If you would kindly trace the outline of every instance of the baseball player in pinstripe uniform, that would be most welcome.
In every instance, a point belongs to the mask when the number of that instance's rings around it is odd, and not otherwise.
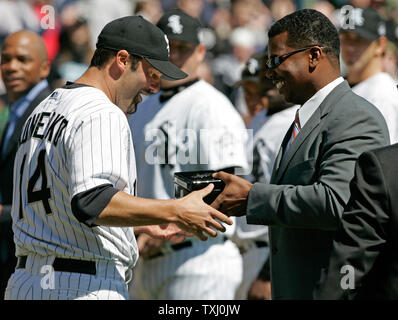
[[[168,36],[170,43],[170,60],[188,74],[188,78],[175,82],[161,81],[161,92],[147,98],[138,112],[129,119],[134,139],[145,140],[145,144],[135,144],[139,184],[138,195],[160,199],[169,199],[174,197],[173,176],[175,172],[187,171],[214,170],[230,167],[247,167],[247,163],[244,145],[246,132],[244,122],[228,99],[221,93],[203,80],[198,79],[197,70],[205,55],[206,49],[199,39],[200,29],[199,21],[179,10],[170,10],[159,20],[158,25]],[[242,276],[242,263],[239,251],[235,244],[221,235],[206,242],[200,242],[190,238],[177,245],[151,239],[141,234],[137,240],[142,256],[135,270],[135,277],[131,283],[130,292],[133,299],[233,299]],[[147,155],[158,154],[153,162]],[[230,229],[225,234],[230,234],[234,231]]]
[[[249,58],[241,74],[241,80],[235,83],[234,87],[242,86],[247,107],[252,120],[247,127],[253,130],[253,141],[249,141],[247,145],[248,159],[253,161],[252,170],[251,174],[244,178],[252,182],[261,179],[263,175],[258,169],[260,160],[258,156],[253,156],[255,150],[256,134],[258,130],[264,123],[269,103],[268,99],[265,93],[268,88],[260,81],[266,76],[262,71],[262,66],[265,64],[264,53],[258,53]],[[240,300],[247,299],[249,289],[269,255],[268,240],[268,230],[267,226],[248,225],[244,217],[236,217],[236,230],[233,239],[237,245],[242,256],[243,268],[243,274],[242,281],[235,295],[235,299]]]
[[[204,203],[201,198],[212,190],[211,186],[177,200],[161,201],[135,197],[136,191],[136,172],[132,139],[126,116],[133,113],[141,100],[141,96],[158,90],[161,76],[171,80],[184,78],[186,74],[168,61],[168,42],[163,32],[141,17],[125,17],[113,21],[106,25],[99,36],[96,50],[90,67],[77,82],[56,90],[37,107],[25,123],[14,167],[14,191],[12,213],[14,238],[18,260],[16,270],[9,280],[5,295],[5,299],[127,299],[127,281],[131,278],[129,270],[136,264],[138,251],[132,226],[138,226],[134,232],[147,232],[154,236],[173,239],[184,230],[203,240],[225,229],[217,220],[231,224],[230,220]]]
[[[398,143],[398,93],[395,81],[390,75],[383,70],[383,60],[386,53],[388,40],[387,36],[386,23],[377,10],[370,8],[352,8],[349,24],[342,24],[339,31],[341,40],[341,56],[347,67],[347,80],[352,88],[353,92],[364,98],[377,107],[382,114],[388,126],[391,144]]]

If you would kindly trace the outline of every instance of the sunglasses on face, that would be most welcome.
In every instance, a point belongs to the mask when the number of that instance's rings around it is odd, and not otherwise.
[[[275,56],[271,57],[267,60],[266,65],[268,69],[275,69],[287,59],[291,56],[295,54],[309,49],[315,46],[319,46],[317,45],[311,45],[300,49],[277,56]]]

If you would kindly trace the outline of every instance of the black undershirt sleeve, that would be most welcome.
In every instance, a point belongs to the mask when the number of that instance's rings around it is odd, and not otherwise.
[[[83,192],[76,194],[72,199],[71,203],[72,211],[74,215],[78,221],[85,224],[90,227],[95,227],[94,222],[99,215],[109,203],[111,199],[119,190],[114,188],[111,184],[104,184]]]

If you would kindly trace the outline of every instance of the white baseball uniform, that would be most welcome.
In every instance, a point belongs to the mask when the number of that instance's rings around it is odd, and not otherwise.
[[[283,139],[293,120],[298,106],[294,106],[270,115],[265,110],[256,115],[249,125],[249,129],[253,129],[253,139],[247,144],[248,159],[253,161],[251,174],[246,178],[253,183],[258,182],[269,183],[271,176],[274,163]],[[243,263],[243,280],[236,294],[236,299],[247,299],[249,288],[258,275],[269,255],[268,226],[254,225],[247,224],[245,215],[236,219],[236,232],[233,239],[238,245],[242,253]]]
[[[165,102],[160,101],[165,94],[165,90],[153,95],[139,105],[137,113],[131,116],[129,120],[132,130],[136,153],[139,185],[138,196],[166,199],[174,198],[173,176],[175,172],[206,170],[217,170],[233,166],[247,168],[247,163],[245,151],[246,131],[243,121],[230,102],[224,95],[203,80],[199,80],[179,89],[183,91],[176,92]],[[185,240],[182,245],[176,246],[168,243],[163,246],[161,255],[147,259],[140,258],[134,273],[134,277],[129,291],[133,299],[233,299],[242,276],[242,263],[239,251],[235,244],[220,235],[204,242],[194,239]],[[225,234],[231,234],[234,230],[230,228]]]
[[[353,92],[366,99],[377,107],[384,117],[386,121],[389,131],[391,144],[398,143],[398,94],[397,85],[392,77],[388,74],[384,72],[380,72],[359,83],[352,88]]]
[[[5,295],[6,299],[127,299],[128,295],[126,282],[130,276],[128,270],[134,266],[138,258],[138,250],[133,230],[129,227],[123,228],[88,225],[79,221],[72,211],[71,199],[76,195],[103,185],[111,185],[116,189],[133,195],[135,191],[136,179],[135,157],[131,134],[126,116],[117,106],[112,103],[102,91],[93,87],[81,85],[70,85],[63,88],[57,89],[36,108],[25,124],[21,138],[14,168],[14,193],[12,212],[14,238],[17,257],[25,257],[26,261],[22,268],[18,268],[9,280]],[[80,273],[79,260],[83,260],[83,264],[95,265],[94,274]],[[75,272],[58,272],[55,266],[60,260],[69,269],[78,266]]]

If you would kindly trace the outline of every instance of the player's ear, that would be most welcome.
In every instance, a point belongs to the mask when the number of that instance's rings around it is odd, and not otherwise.
[[[195,50],[198,52],[198,58],[199,62],[200,62],[204,61],[206,54],[206,50],[207,52],[206,46],[203,44],[199,44]]]
[[[119,50],[116,55],[116,59],[115,62],[118,69],[122,72],[125,70],[128,64],[129,60],[129,53],[125,50]]]

